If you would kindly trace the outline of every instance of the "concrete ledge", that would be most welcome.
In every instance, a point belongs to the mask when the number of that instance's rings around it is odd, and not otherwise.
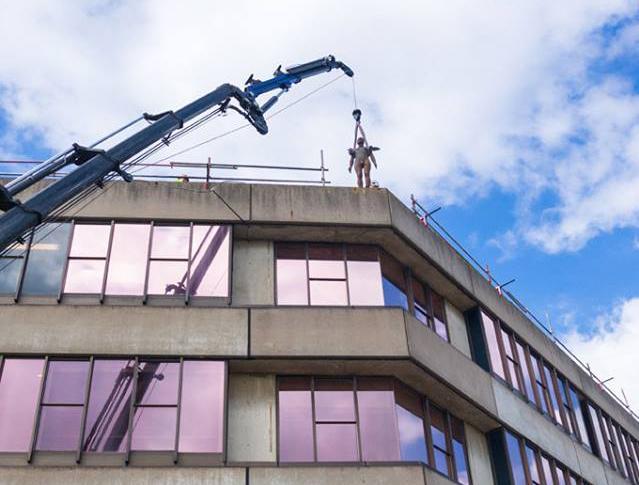
[[[1,484],[6,485],[58,485],[81,484],[104,485],[157,485],[161,484],[180,485],[245,485],[245,470],[241,468],[136,468],[132,467],[115,469],[93,468],[51,468],[24,467],[20,468],[2,468]]]
[[[590,483],[597,484],[607,484],[605,468],[608,467],[598,458],[578,443],[573,443],[580,468],[573,470],[581,474],[579,475]]]
[[[309,222],[321,224],[390,225],[387,189],[353,189],[342,187],[320,187],[256,184],[251,186],[251,205],[252,209],[251,222],[270,222],[275,221],[279,223],[294,222]]]
[[[428,369],[449,386],[493,416],[497,415],[497,408],[491,388],[491,376],[484,371],[460,351],[444,341],[431,330],[426,327],[414,317],[405,313],[406,326],[408,338],[409,349],[411,357]]]
[[[355,484],[362,485],[385,485],[390,484],[413,485],[436,484],[437,482],[425,482],[422,466],[418,465],[410,466],[336,466],[298,467],[294,466],[274,468],[249,468],[249,485],[351,485]]]
[[[315,356],[330,357],[408,357],[408,347],[404,325],[403,310],[388,308],[362,308],[280,307],[269,309],[251,309],[251,325],[250,347],[251,357],[311,357]]]
[[[150,307],[13,305],[4,307],[0,313],[0,353],[46,354],[153,355],[212,356],[246,356],[248,346],[248,310],[221,308],[162,308]]]

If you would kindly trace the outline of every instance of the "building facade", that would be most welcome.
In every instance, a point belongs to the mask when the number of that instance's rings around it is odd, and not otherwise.
[[[0,258],[0,483],[20,484],[119,483],[254,485],[279,484],[339,484],[586,485],[639,484],[639,423],[453,249],[387,190],[240,184],[223,184],[213,193],[196,184],[117,182],[64,222],[50,222],[21,248]]]

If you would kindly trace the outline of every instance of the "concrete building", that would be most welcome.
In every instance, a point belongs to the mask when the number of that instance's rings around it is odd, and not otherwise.
[[[117,182],[65,224],[51,224],[23,250],[0,259],[0,482],[4,484],[214,484],[218,485],[377,484],[581,484],[606,485],[639,483],[639,423],[584,371],[441,238],[387,190],[238,184],[219,185],[220,198],[196,184]]]

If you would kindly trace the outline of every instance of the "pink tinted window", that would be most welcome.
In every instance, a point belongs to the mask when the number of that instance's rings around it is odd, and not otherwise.
[[[173,450],[175,447],[175,441],[177,410],[177,407],[148,407],[142,406],[136,408],[133,417],[133,429],[131,445],[131,450],[164,451]]]
[[[88,375],[89,365],[89,361],[49,361],[43,399],[43,404],[83,404]]]
[[[277,303],[280,305],[308,305],[306,265],[306,260],[294,260],[278,259],[276,268],[277,274]]]
[[[186,288],[187,273],[188,267],[186,261],[151,261],[149,266],[148,285],[147,293],[153,295],[176,295],[185,294]]]
[[[177,401],[179,377],[179,362],[142,362],[139,369],[136,396],[136,404],[143,405],[177,405]]]
[[[350,462],[359,460],[357,433],[356,424],[319,424],[316,426],[317,446],[317,459],[321,462]]]
[[[230,235],[230,230],[228,226],[193,226],[193,240],[190,282],[190,294],[196,296],[204,296],[225,297],[229,295],[228,283],[229,279]]]
[[[313,427],[312,404],[309,378],[282,378],[279,384],[278,404],[279,408],[279,457],[281,462],[314,462],[313,439]]]
[[[155,226],[153,229],[153,235],[151,255],[152,258],[184,259],[188,259],[189,250],[190,226]]]
[[[111,226],[104,224],[99,225],[93,224],[75,224],[73,231],[73,236],[70,251],[70,257],[78,257],[105,258],[107,254],[108,245]]]
[[[493,372],[494,372],[502,378],[505,379],[505,375],[497,338],[494,321],[482,312],[481,313],[484,332],[486,337],[489,355]]]
[[[397,425],[396,420],[394,394],[392,390],[357,390],[360,431],[362,443],[363,461],[397,461],[401,459],[400,454]]]
[[[85,428],[83,449],[87,451],[108,452],[125,451],[129,416],[131,392],[133,381],[134,360],[95,360],[94,365]]]
[[[309,260],[309,278],[345,279],[345,265],[343,260],[335,261]]]
[[[78,448],[80,432],[82,411],[82,406],[43,406],[41,410],[36,447],[38,450],[57,451],[72,451]]]
[[[106,293],[116,295],[143,295],[147,260],[148,244],[150,229],[149,224],[115,224],[107,278]]]
[[[25,452],[29,449],[31,437],[44,365],[44,359],[21,359],[5,358],[2,364],[2,372],[0,378],[0,452]]]
[[[311,280],[309,283],[310,287],[310,301],[311,305],[330,305],[343,306],[347,305],[346,282],[344,281]]]
[[[379,262],[375,261],[348,261],[347,265],[348,269],[350,304],[356,306],[361,305],[384,306],[384,296],[383,292],[381,270]]]
[[[65,293],[101,293],[105,264],[105,260],[73,260],[69,259],[64,290]]]
[[[184,361],[183,368],[179,443],[178,448],[180,452],[221,453],[223,448],[224,392],[225,386],[225,368],[223,362],[200,361]]]
[[[317,379],[315,386],[315,418],[317,422],[326,421],[355,422],[355,406],[352,380],[324,379]]]

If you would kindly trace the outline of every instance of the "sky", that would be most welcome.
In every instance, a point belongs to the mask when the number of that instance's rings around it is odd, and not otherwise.
[[[351,185],[353,180],[346,170],[346,149],[352,144],[354,93],[370,143],[381,147],[373,178],[408,204],[412,193],[428,208],[443,207],[436,217],[501,281],[517,279],[509,288],[566,341],[572,349],[618,392],[622,387],[635,409],[639,409],[639,389],[634,354],[639,336],[639,5],[631,0],[412,1],[396,2],[326,0],[299,2],[126,1],[108,0],[53,2],[32,0],[2,3],[0,59],[0,159],[39,160],[76,142],[87,145],[142,113],[176,109],[227,81],[241,86],[250,73],[264,80],[280,64],[287,66],[332,54],[354,68],[355,83],[344,76],[271,119],[267,137],[247,128],[180,155],[171,155],[244,123],[236,114],[215,120],[156,156],[177,161],[267,164],[317,166],[322,149],[334,185]],[[340,76],[333,72],[296,84],[276,107],[283,107]]]

